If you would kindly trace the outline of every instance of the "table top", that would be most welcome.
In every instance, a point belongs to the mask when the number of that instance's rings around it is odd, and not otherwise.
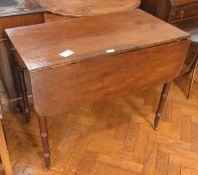
[[[3,17],[17,15],[27,14],[34,13],[43,12],[44,10],[39,4],[36,0],[1,0],[0,3],[0,17]]]
[[[140,0],[109,0],[107,1],[95,0],[50,0],[38,0],[38,1],[43,8],[50,12],[65,16],[89,16],[98,14],[102,14],[106,13],[115,12],[137,8],[140,4]]]
[[[154,17],[139,9],[133,10],[102,15],[66,21],[62,21],[15,28],[11,29],[6,29],[6,33],[20,56],[22,61],[29,71],[37,71],[58,66],[75,63],[79,61],[99,56],[119,53],[153,46],[168,43],[186,38],[190,35],[185,32]]]

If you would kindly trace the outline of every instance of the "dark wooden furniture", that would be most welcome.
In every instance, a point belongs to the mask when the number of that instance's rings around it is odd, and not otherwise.
[[[190,31],[194,31],[192,34],[193,34],[192,39],[191,46],[189,50],[188,55],[186,58],[185,63],[186,63],[181,72],[180,76],[187,74],[192,71],[193,71],[190,84],[189,91],[187,96],[189,99],[191,93],[192,85],[194,77],[197,59],[196,56],[196,50],[197,48],[196,43],[193,38],[196,36],[195,31],[197,32],[198,24],[198,0],[142,0],[141,7],[144,10],[159,18],[176,26],[190,33],[192,32]]]
[[[182,29],[183,27],[182,26],[188,25],[192,25],[191,22],[193,21],[197,21],[198,19],[198,1],[196,0],[142,0],[141,7],[144,10],[163,20],[175,25],[180,26]]]
[[[20,99],[20,94],[17,94],[13,77],[12,70],[10,66],[10,63],[8,53],[5,46],[5,40],[4,31],[6,28],[10,28],[14,27],[23,26],[42,23],[44,22],[44,11],[40,6],[35,0],[1,0],[0,3],[0,68],[1,72],[4,82],[10,101],[11,105],[12,104]],[[29,90],[30,93],[31,91],[30,86],[28,84]],[[28,46],[31,43],[27,43]]]
[[[7,147],[6,141],[5,138],[4,131],[2,123],[3,113],[2,115],[1,105],[0,107],[0,159],[2,160],[2,164],[5,174],[6,175],[13,175],[12,168],[10,161],[9,154]]]
[[[12,29],[7,29],[6,33],[10,42],[10,46],[16,61],[23,71],[19,71],[19,74],[27,73],[31,80],[34,106],[38,116],[46,168],[50,166],[50,157],[47,127],[47,118],[70,110],[80,105],[93,103],[99,99],[109,96],[128,93],[130,91],[136,91],[147,87],[154,84],[165,83],[155,120],[154,127],[157,127],[169,89],[170,83],[179,73],[182,67],[189,45],[189,34],[178,29],[138,9],[132,10],[66,21],[62,21]],[[26,84],[21,80],[22,86]],[[27,44],[31,42],[31,46]]]

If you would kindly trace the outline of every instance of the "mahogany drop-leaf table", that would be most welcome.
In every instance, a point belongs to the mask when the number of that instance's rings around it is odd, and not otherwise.
[[[47,122],[47,118],[63,113],[83,104],[90,104],[108,95],[116,95],[138,90],[155,84],[164,83],[164,87],[162,93],[154,124],[155,129],[157,127],[170,86],[171,81],[175,79],[181,70],[189,45],[189,34],[178,29],[138,9],[125,11],[72,20],[55,22],[15,28],[6,30],[9,43],[10,49],[18,66],[19,77],[21,86],[25,88],[25,83],[23,78],[23,74],[27,74],[30,78],[31,82],[34,106],[38,116],[46,168],[50,167],[50,155],[48,139]]]

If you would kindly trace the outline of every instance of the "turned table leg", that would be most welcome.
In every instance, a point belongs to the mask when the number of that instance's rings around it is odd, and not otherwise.
[[[160,100],[156,114],[154,122],[154,129],[157,129],[159,121],[161,117],[162,113],[166,100],[166,98],[167,98],[171,83],[170,81],[169,83],[165,83],[163,87],[163,89],[161,95]]]
[[[47,119],[46,117],[42,117],[38,116],[39,125],[41,138],[42,142],[43,150],[43,154],[45,163],[44,170],[48,171],[47,170],[49,169],[50,165],[50,156],[49,145],[48,136],[47,123]]]
[[[19,71],[18,69],[18,73],[19,87],[22,98],[23,104],[24,110],[23,108],[24,115],[26,119],[27,122],[31,121],[30,120],[30,109],[28,100],[27,89],[25,80],[24,69],[20,67],[18,67]]]
[[[18,110],[23,111],[25,117],[27,122],[31,121],[30,120],[30,109],[28,99],[28,94],[26,85],[25,76],[25,68],[20,65],[16,58],[14,53],[16,50],[12,48],[11,49],[11,53],[13,58],[12,60],[12,64],[15,71],[13,74],[13,75],[15,78],[15,82],[17,87],[16,88],[18,95],[21,96],[23,105],[23,109],[22,110],[20,106],[18,109]],[[15,74],[16,72],[16,76]]]

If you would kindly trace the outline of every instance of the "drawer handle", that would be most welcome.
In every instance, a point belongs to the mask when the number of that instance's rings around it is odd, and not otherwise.
[[[184,11],[183,9],[180,13],[180,18],[182,19],[184,15]]]
[[[0,39],[0,42],[3,42],[7,40],[6,38],[2,38],[4,39]]]

